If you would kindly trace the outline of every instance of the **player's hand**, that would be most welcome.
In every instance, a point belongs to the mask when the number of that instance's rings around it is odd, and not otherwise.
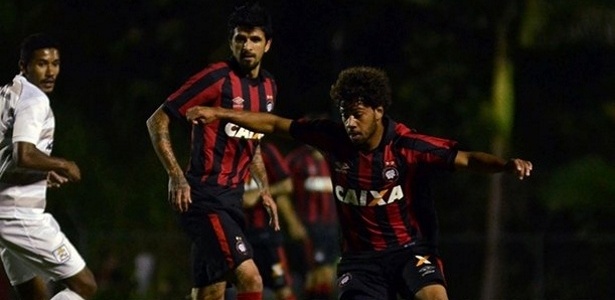
[[[189,207],[192,202],[191,197],[191,190],[189,185],[187,181],[183,175],[179,176],[169,176],[168,193],[168,200],[173,209],[182,213],[187,211]]]
[[[53,171],[49,171],[47,174],[47,187],[52,188],[58,188],[63,184],[67,183],[69,180],[68,178],[57,173]]]
[[[531,162],[516,158],[513,158],[508,161],[507,165],[507,169],[512,173],[516,175],[522,181],[525,177],[529,177],[533,167]]]
[[[64,167],[60,175],[66,177],[69,181],[73,182],[77,182],[81,180],[81,175],[80,170],[76,163],[72,161],[67,161],[64,163]]]
[[[191,108],[186,111],[186,118],[194,124],[200,123],[207,124],[213,122],[216,118],[214,112],[215,108],[203,106],[196,106]]]
[[[263,205],[267,211],[270,217],[269,225],[273,227],[275,231],[279,231],[280,229],[278,217],[277,206],[273,198],[268,191],[264,191],[266,192],[261,192],[261,196],[263,200]]]

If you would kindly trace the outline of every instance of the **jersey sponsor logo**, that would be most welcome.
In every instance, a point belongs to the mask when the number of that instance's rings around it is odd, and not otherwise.
[[[70,252],[65,244],[62,244],[61,246],[54,250],[52,252],[56,260],[61,263],[65,262],[69,260],[71,256]]]
[[[336,186],[334,192],[336,199],[344,203],[359,206],[381,206],[390,204],[404,197],[403,191],[400,185],[397,185],[392,188],[379,191],[373,190],[363,190],[345,189],[341,186]]]
[[[259,140],[265,135],[261,133],[256,133],[247,129],[241,127],[235,124],[231,123],[227,123],[224,130],[227,135],[231,137],[243,139],[250,139]]]
[[[235,97],[235,98],[231,100],[233,104],[232,107],[235,109],[242,109],[244,108],[244,104],[242,104],[246,101],[243,98],[239,97]]]

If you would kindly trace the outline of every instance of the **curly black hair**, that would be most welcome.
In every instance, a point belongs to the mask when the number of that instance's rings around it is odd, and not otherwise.
[[[335,83],[331,86],[330,95],[331,99],[336,103],[338,107],[348,107],[360,102],[364,105],[373,108],[381,106],[386,110],[390,105],[392,101],[391,94],[391,87],[389,79],[387,75],[383,70],[372,67],[360,66],[345,69],[341,71]]]
[[[20,61],[27,65],[33,57],[35,51],[41,49],[47,48],[51,48],[60,49],[60,45],[58,41],[54,38],[47,34],[43,33],[37,33],[27,36],[22,42],[20,48]]]
[[[261,27],[267,40],[271,39],[273,33],[272,20],[270,15],[267,10],[256,1],[254,2],[247,2],[243,5],[235,8],[229,17],[228,24],[229,40],[233,38],[234,31],[236,27]]]

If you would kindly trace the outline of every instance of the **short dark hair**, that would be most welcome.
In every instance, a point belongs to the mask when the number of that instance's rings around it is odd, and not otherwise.
[[[387,75],[383,70],[372,67],[360,66],[345,69],[341,71],[335,83],[331,86],[330,97],[339,107],[353,105],[360,102],[367,106],[374,108],[381,106],[386,110],[390,105],[392,101],[391,94],[391,87],[389,79]]]
[[[257,2],[249,3],[251,2],[247,2],[243,5],[235,8],[234,12],[230,16],[228,21],[229,41],[232,37],[236,27],[248,27],[252,28],[257,27],[261,27],[267,40],[271,39],[273,32],[271,16],[266,9]]]
[[[32,59],[34,51],[41,49],[48,48],[54,48],[59,50],[60,48],[59,42],[54,38],[44,33],[36,33],[28,36],[22,41],[20,49],[20,59],[24,64],[28,64],[31,59]]]

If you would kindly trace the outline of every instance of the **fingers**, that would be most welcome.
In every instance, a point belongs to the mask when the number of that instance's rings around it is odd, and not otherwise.
[[[522,180],[526,177],[529,177],[533,168],[532,162],[519,159],[515,159],[513,160],[516,169],[515,172],[520,180]]]
[[[57,173],[53,171],[51,171],[47,173],[47,187],[52,188],[58,188],[63,184],[67,183],[70,180],[66,177],[62,176]]]
[[[269,196],[270,197],[263,197],[263,204],[267,211],[270,217],[270,220],[269,225],[273,227],[275,231],[279,231],[280,229],[279,221],[278,217],[277,206],[273,199]]]
[[[169,198],[168,200],[173,209],[177,211],[182,213],[188,211],[189,207],[192,203],[189,185],[185,184],[186,185],[181,185],[177,188],[171,187],[169,193]]]

